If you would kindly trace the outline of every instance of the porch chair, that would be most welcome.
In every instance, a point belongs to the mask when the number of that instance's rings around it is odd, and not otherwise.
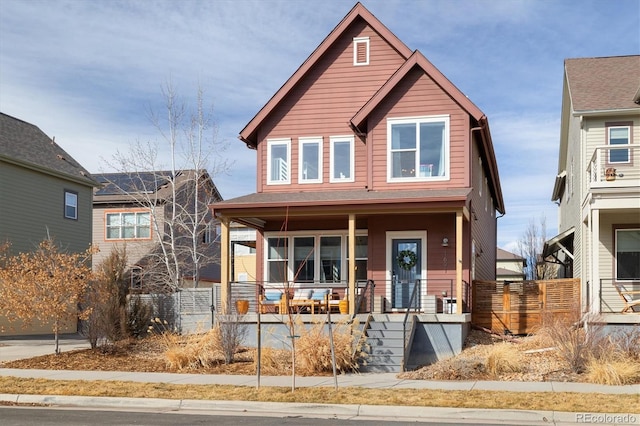
[[[281,305],[284,294],[283,291],[275,289],[269,289],[262,291],[259,297],[259,305],[260,313],[263,314],[272,311],[275,313],[282,313]]]
[[[640,313],[640,299],[633,299],[633,295],[640,295],[640,290],[627,290],[620,284],[613,284],[624,303],[624,307],[620,313]]]

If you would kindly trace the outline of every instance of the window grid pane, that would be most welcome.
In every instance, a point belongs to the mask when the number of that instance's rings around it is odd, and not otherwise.
[[[151,237],[150,217],[150,213],[138,212],[133,212],[131,213],[111,213],[106,215],[106,239],[147,239]]]

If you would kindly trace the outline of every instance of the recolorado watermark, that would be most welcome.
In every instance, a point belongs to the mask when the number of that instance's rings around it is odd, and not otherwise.
[[[638,424],[638,415],[630,414],[615,414],[593,413],[576,413],[576,422],[579,423],[604,424]]]

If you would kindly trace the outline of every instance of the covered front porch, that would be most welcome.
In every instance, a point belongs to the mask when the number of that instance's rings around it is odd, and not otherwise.
[[[212,205],[212,209],[221,224],[221,293],[224,312],[230,312],[242,286],[232,280],[232,258],[230,250],[230,225],[234,222],[256,229],[256,271],[253,290],[243,296],[252,301],[250,311],[258,313],[260,298],[273,289],[293,299],[297,290],[329,289],[329,300],[338,305],[335,301],[346,300],[350,316],[365,309],[369,312],[389,313],[404,312],[410,307],[419,312],[469,312],[470,293],[467,289],[470,278],[468,190],[448,191],[422,190],[397,192],[343,191],[332,193],[259,193]],[[415,288],[415,299],[408,301]],[[367,302],[357,301],[358,296]]]

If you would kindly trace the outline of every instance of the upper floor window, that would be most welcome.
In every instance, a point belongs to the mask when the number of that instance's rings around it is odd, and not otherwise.
[[[267,157],[268,169],[267,184],[286,184],[290,183],[290,147],[291,139],[271,139],[267,141]]]
[[[388,119],[387,123],[388,141],[388,181],[408,181],[443,180],[448,178],[449,172],[449,116],[432,116],[428,117]]]
[[[77,220],[78,216],[78,193],[73,191],[65,190],[64,195],[64,216],[65,218]]]
[[[322,183],[322,137],[308,137],[299,139],[299,183]]]
[[[116,212],[116,213],[106,213],[106,240],[117,239],[149,239],[151,234],[150,221],[150,212]]]
[[[353,62],[354,66],[367,65],[369,64],[369,37],[358,37],[353,39]]]
[[[354,182],[354,136],[330,136],[330,182]]]
[[[631,125],[607,125],[607,136],[609,145],[622,145],[629,146],[631,137],[630,139]],[[609,149],[609,163],[628,163],[630,160],[630,154],[628,149]]]
[[[615,229],[616,280],[640,280],[640,229]]]

